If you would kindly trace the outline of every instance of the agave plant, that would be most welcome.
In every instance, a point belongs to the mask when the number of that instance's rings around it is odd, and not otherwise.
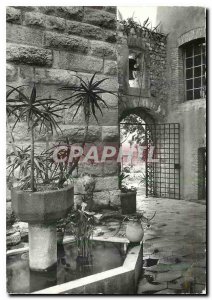
[[[12,129],[14,129],[16,125],[19,121],[24,120],[27,122],[28,130],[30,133],[30,148],[26,148],[25,151],[20,152],[16,152],[15,160],[12,168],[22,167],[21,168],[22,171],[30,173],[30,183],[31,191],[33,192],[36,190],[35,185],[35,170],[37,170],[37,174],[43,173],[43,164],[41,164],[41,161],[38,161],[35,155],[35,128],[40,132],[44,129],[51,132],[60,129],[57,123],[56,119],[61,117],[58,113],[65,108],[60,105],[59,100],[50,98],[41,98],[37,97],[36,87],[34,84],[30,96],[26,92],[22,91],[24,86],[15,87],[8,85],[9,89],[6,96],[7,103],[6,101],[7,114],[15,120]],[[22,154],[26,156],[26,161],[22,164],[20,160]]]
[[[100,80],[94,81],[96,74],[95,72],[94,74],[90,80],[84,81],[81,77],[77,76],[74,77],[76,77],[80,80],[80,84],[78,85],[66,86],[61,87],[59,90],[63,90],[70,91],[73,93],[68,97],[61,101],[62,104],[71,108],[74,106],[78,106],[74,114],[73,119],[74,119],[78,112],[81,106],[82,108],[83,106],[83,110],[87,126],[88,126],[91,115],[93,115],[97,122],[98,124],[98,119],[96,113],[97,109],[103,116],[101,105],[105,107],[110,108],[109,107],[106,103],[100,96],[107,93],[115,95],[113,92],[104,89],[99,86],[99,85],[109,78],[105,78]],[[67,102],[67,100],[71,100],[69,99],[74,99],[73,103]]]

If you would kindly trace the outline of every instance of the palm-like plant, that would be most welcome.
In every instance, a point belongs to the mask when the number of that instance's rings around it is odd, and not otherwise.
[[[23,189],[28,189],[30,186],[30,179],[31,161],[30,150],[30,146],[24,147],[26,148],[21,148],[17,146],[15,146],[15,151],[14,151],[8,155],[9,159],[11,156],[13,159],[12,163],[8,165],[7,170],[8,168],[8,180],[10,179],[11,175],[14,175],[14,171],[18,169],[19,169],[19,178],[21,178],[20,183],[20,188]],[[35,181],[37,181],[40,179],[44,180],[45,168],[45,158],[41,155],[34,155],[34,171]]]
[[[33,87],[30,96],[22,91],[23,86],[14,87],[9,85],[7,86],[9,89],[6,96],[7,102],[7,112],[8,116],[13,116],[15,120],[12,130],[13,130],[18,122],[24,119],[27,123],[30,134],[30,160],[28,157],[25,169],[27,171],[30,165],[30,181],[31,191],[34,192],[35,190],[35,167],[39,169],[41,167],[35,157],[35,128],[39,128],[38,129],[40,133],[42,129],[53,132],[53,130],[60,129],[58,123],[57,125],[56,119],[61,117],[58,113],[65,108],[60,105],[60,103],[57,99],[47,98],[38,98],[35,85]],[[15,165],[20,167],[20,161],[16,156]]]
[[[70,91],[73,93],[68,97],[61,101],[62,104],[71,108],[77,104],[77,108],[73,117],[73,119],[74,119],[78,112],[81,106],[82,107],[83,107],[84,116],[85,116],[86,125],[88,126],[91,115],[93,115],[97,122],[98,124],[98,119],[96,115],[96,109],[97,111],[98,109],[103,117],[103,114],[101,106],[109,108],[109,107],[106,103],[100,96],[107,93],[115,95],[113,92],[104,89],[99,86],[99,85],[109,78],[105,78],[100,80],[94,81],[96,74],[95,72],[94,74],[90,80],[84,81],[81,77],[77,76],[76,77],[80,80],[80,84],[78,85],[66,86],[60,88],[59,90],[65,90]],[[74,100],[73,104],[67,101],[71,99],[75,99]]]
[[[71,95],[62,100],[60,104],[65,106],[67,108],[74,108],[72,107],[77,106],[76,110],[73,116],[73,120],[75,118],[80,108],[83,108],[83,111],[86,124],[83,142],[82,145],[82,149],[85,145],[86,139],[87,138],[89,122],[92,115],[96,120],[98,124],[97,110],[101,113],[102,117],[103,115],[102,107],[105,107],[109,109],[111,107],[103,100],[101,96],[108,93],[117,96],[116,94],[111,91],[105,90],[99,86],[104,82],[110,78],[106,78],[99,80],[95,80],[96,73],[95,72],[89,81],[87,78],[87,82],[78,76],[74,76],[79,79],[80,83],[78,85],[64,86],[58,89],[61,90],[70,91]],[[68,174],[69,177],[77,166],[80,159],[78,156],[70,168]],[[59,185],[62,185],[65,179],[61,178]]]

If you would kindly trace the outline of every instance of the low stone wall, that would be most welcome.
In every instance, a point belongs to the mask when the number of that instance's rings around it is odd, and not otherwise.
[[[133,247],[128,253],[125,260],[123,266],[114,269],[99,273],[76,280],[72,282],[69,282],[52,287],[32,293],[33,294],[84,294],[89,295],[93,294],[114,295],[114,294],[119,295],[126,294],[131,295],[135,295],[139,278],[142,268],[143,245]]]

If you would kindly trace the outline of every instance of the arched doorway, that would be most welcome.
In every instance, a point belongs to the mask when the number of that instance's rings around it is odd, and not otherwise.
[[[120,145],[124,144],[124,148],[133,148],[132,154],[132,159],[124,160],[121,164],[120,171],[126,176],[125,183],[128,187],[134,186],[133,187],[137,188],[137,193],[140,198],[151,197],[169,198],[180,199],[180,129],[178,123],[158,123],[149,112],[147,109],[137,108],[129,108],[131,109],[124,110],[120,118]],[[138,163],[138,160],[134,159],[136,152],[138,158],[138,152],[137,148],[140,146],[146,147],[143,151],[143,161]]]
[[[145,143],[145,132],[146,122],[142,118],[135,114],[131,113],[120,121],[120,143],[123,150],[123,154],[121,164],[121,172],[123,175],[123,182],[124,186],[128,186],[128,187],[137,189],[137,194],[142,196],[146,196],[146,166],[144,158],[138,161],[138,147],[142,147]],[[129,155],[130,148],[132,153]]]
[[[137,190],[137,209],[141,208],[142,199],[146,198],[148,194],[148,180],[151,178],[147,178],[147,174],[150,175],[150,172],[146,172],[149,167],[146,161],[147,155],[147,149],[145,149],[146,145],[149,144],[150,138],[153,140],[152,131],[147,128],[147,126],[151,126],[155,124],[155,120],[148,112],[143,109],[139,108],[132,108],[130,109],[124,110],[120,118],[120,144],[123,150],[123,154],[122,159],[120,166],[120,173],[123,180],[122,183],[125,188]]]

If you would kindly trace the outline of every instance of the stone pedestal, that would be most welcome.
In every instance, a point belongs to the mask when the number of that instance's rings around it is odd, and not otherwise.
[[[16,189],[12,189],[12,203],[15,214],[21,221],[29,223],[29,264],[31,270],[42,271],[54,266],[57,261],[57,240],[56,223],[58,219],[66,217],[66,216],[73,206],[74,198],[74,190],[73,185],[59,190],[50,190],[39,192],[29,192]]]
[[[29,259],[30,269],[35,270],[45,270],[50,267],[51,267],[56,264],[57,260],[57,240],[56,225],[36,224],[29,224]]]

